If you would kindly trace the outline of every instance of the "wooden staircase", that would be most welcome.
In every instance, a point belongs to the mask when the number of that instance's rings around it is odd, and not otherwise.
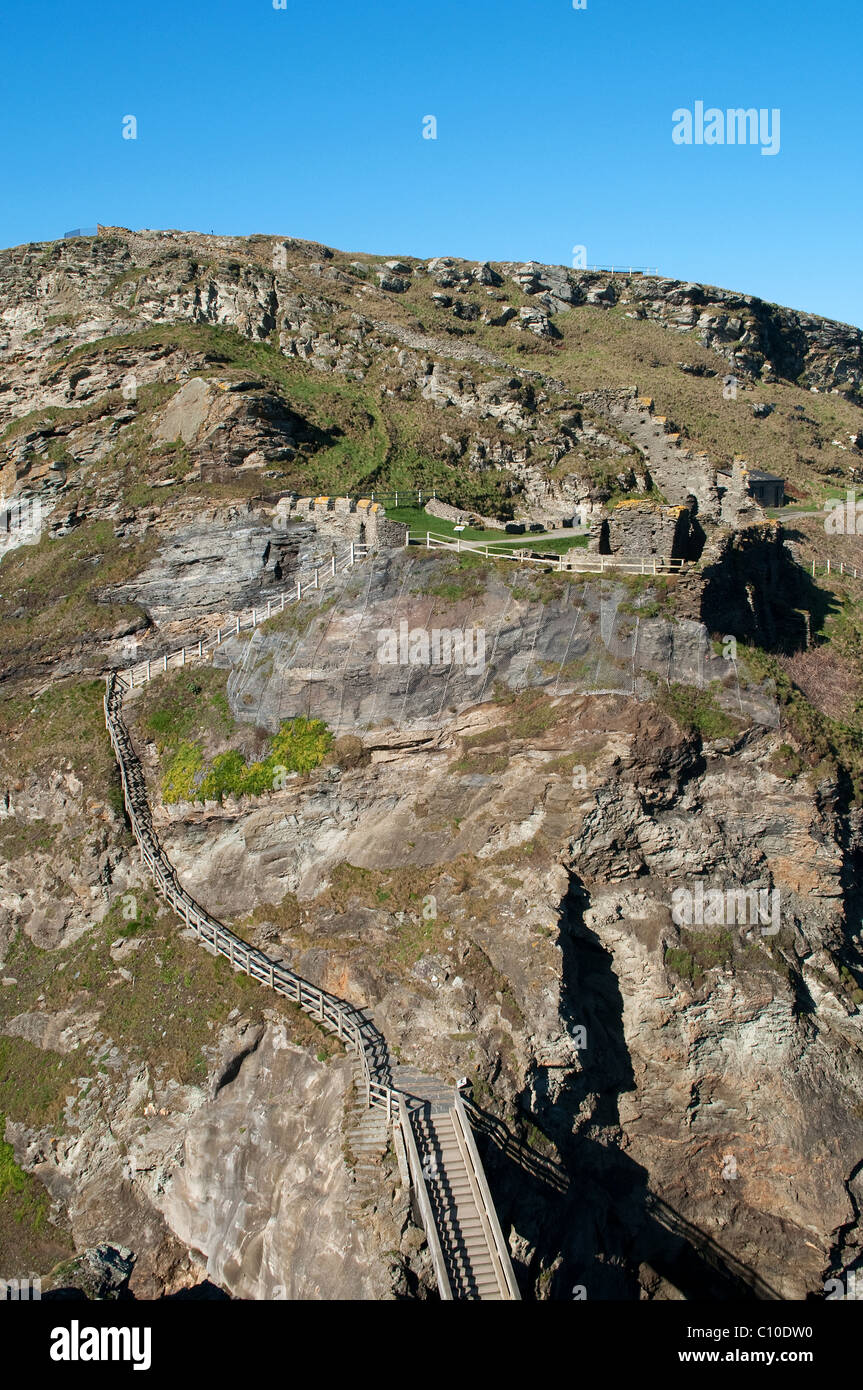
[[[411,1122],[423,1160],[424,1175],[453,1300],[499,1300],[519,1298],[508,1256],[493,1214],[488,1212],[489,1200],[483,1193],[475,1159],[468,1144],[456,1107],[447,1110],[429,1103],[411,1112]]]
[[[352,1161],[352,1182],[347,1201],[347,1213],[352,1220],[360,1220],[379,1194],[380,1186],[381,1164],[388,1146],[390,1127],[384,1109],[367,1106],[364,1074],[359,1062],[355,1060],[353,1081],[346,1126],[347,1145]]]
[[[355,1056],[353,1095],[347,1126],[347,1144],[354,1161],[354,1182],[349,1203],[350,1214],[359,1216],[376,1195],[381,1164],[393,1125],[404,1141],[399,1157],[423,1222],[442,1299],[516,1299],[520,1297],[473,1134],[460,1098],[452,1086],[408,1066],[393,1067],[386,1042],[369,1013],[315,985],[240,938],[202,908],[181,885],[153,825],[142,767],[123,717],[124,698],[136,687],[147,683],[161,671],[203,660],[229,635],[256,624],[286,604],[284,594],[277,605],[270,599],[265,609],[253,609],[247,622],[238,618],[211,638],[157,660],[150,659],[123,672],[108,672],[104,704],[105,722],[120,770],[126,809],[143,865],[164,898],[209,951],[226,957],[233,969],[240,970],[291,1000],[352,1049]],[[312,583],[303,586],[299,580],[290,601],[299,601],[306,589],[319,587],[318,570]],[[338,566],[334,556],[331,572],[353,566],[359,547],[351,546],[349,559]]]

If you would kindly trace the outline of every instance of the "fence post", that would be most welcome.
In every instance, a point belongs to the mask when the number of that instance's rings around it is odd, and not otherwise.
[[[353,565],[355,560],[355,545],[352,540],[350,543],[350,564]]]
[[[181,666],[185,666],[186,656],[186,651],[185,646],[181,650]]]
[[[830,559],[828,556],[827,561],[827,574],[830,574]]]
[[[335,576],[336,570],[336,558],[334,552],[331,557],[331,572],[333,576]]]
[[[427,531],[427,544],[426,548],[430,548],[430,532]]]
[[[203,639],[199,639],[198,648],[198,656],[202,658],[203,652]]]
[[[815,561],[813,558],[812,565],[812,576],[815,577]]]
[[[319,572],[318,567],[315,567],[314,572],[314,586],[316,589],[319,588]]]
[[[148,682],[151,678],[151,664],[150,659],[147,659],[146,664],[146,678]]]
[[[460,553],[460,537],[458,534],[456,537],[456,547],[457,553]]]
[[[302,594],[301,582],[298,578],[296,586],[296,598],[298,602],[301,598]]]

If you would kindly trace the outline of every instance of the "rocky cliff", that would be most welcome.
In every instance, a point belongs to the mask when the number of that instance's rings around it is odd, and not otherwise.
[[[160,835],[184,885],[212,912],[305,976],[370,1011],[398,1060],[448,1081],[470,1077],[480,1146],[526,1298],[805,1297],[860,1261],[861,1003],[859,768],[855,760],[856,580],[826,589],[803,571],[825,536],[783,532],[751,508],[729,518],[714,475],[736,454],[787,468],[810,493],[850,476],[860,425],[860,332],[706,287],[545,267],[351,257],[308,243],[103,229],[99,237],[2,253],[2,489],[42,507],[42,536],[31,545],[9,537],[0,569],[0,963],[0,1103],[4,1167],[16,1180],[0,1199],[0,1277],[47,1272],[65,1255],[107,1245],[129,1251],[130,1289],[145,1299],[208,1286],[241,1298],[427,1297],[433,1288],[428,1253],[386,1143],[371,1166],[358,1160],[351,1064],[315,1024],[207,955],[151,893],[128,831],[100,711],[103,672],[196,640],[245,606],[279,592],[333,549],[310,521],[273,526],[281,492],[436,484],[455,506],[558,522],[579,501],[695,502],[705,533],[700,569],[675,577],[593,577],[465,556],[383,550],[287,612],[222,644],[214,661],[156,679],[128,705]],[[325,761],[259,794],[198,799],[202,771],[223,756],[260,761],[283,725],[300,717],[325,720],[334,740]],[[766,894],[780,915],[744,922],[681,920],[674,894],[698,886]],[[404,658],[401,630],[483,635],[465,659]],[[739,399],[721,395],[727,371],[739,374]]]
[[[19,479],[59,488],[91,461],[127,459],[126,443],[140,446],[142,408],[183,390],[152,428],[149,482],[169,486],[199,468],[260,470],[302,490],[436,481],[468,502],[508,499],[516,512],[553,518],[593,495],[649,487],[652,463],[662,474],[660,489],[684,472],[699,478],[756,445],[786,475],[836,471],[835,439],[846,453],[856,433],[863,355],[861,330],[771,306],[751,296],[656,277],[608,276],[533,264],[473,264],[446,257],[392,261],[355,258],[306,242],[102,228],[98,237],[16,248],[0,254],[0,359],[7,369],[0,405],[0,421],[12,422],[0,484],[8,494]],[[684,467],[663,470],[664,454],[636,428],[607,429],[590,391],[631,388],[633,381],[679,422],[672,434]],[[826,393],[835,399],[816,407],[811,396]],[[735,373],[734,396],[722,384]],[[313,380],[288,369],[306,366]]]

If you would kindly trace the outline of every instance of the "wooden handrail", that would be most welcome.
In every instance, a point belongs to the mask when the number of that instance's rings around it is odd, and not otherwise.
[[[489,1221],[485,1196],[478,1183],[472,1155],[468,1147],[459,1118],[453,1109],[451,1113],[455,1141],[460,1153],[478,1217],[482,1227],[495,1278],[501,1298],[506,1298],[508,1294],[507,1283],[495,1237],[495,1233]]]
[[[511,1263],[508,1247],[504,1238],[471,1127],[458,1091],[456,1090],[452,1114],[457,1138],[462,1137],[469,1157],[468,1170],[482,1201],[481,1215],[490,1230],[496,1255],[496,1273],[503,1282],[501,1294],[513,1300],[520,1300],[520,1294]]]
[[[370,1104],[386,1109],[389,1118],[392,1112],[392,1089],[373,1076],[373,1063],[367,1055],[367,1043],[353,1017],[351,1008],[256,948],[250,946],[205,911],[177,884],[175,874],[151,826],[142,820],[129,787],[131,761],[137,762],[121,712],[123,691],[127,688],[112,671],[108,678],[104,707],[106,724],[120,767],[126,808],[135,837],[141,847],[142,861],[149,871],[158,890],[198,936],[211,944],[216,952],[228,958],[232,967],[271,983],[275,991],[293,999],[320,1022],[338,1031],[353,1045],[361,1065]]]
[[[408,1109],[403,1095],[399,1094],[398,1107],[400,1126],[406,1149],[413,1189],[416,1195],[441,1299],[445,1301],[453,1301],[453,1295],[434,1218]]]

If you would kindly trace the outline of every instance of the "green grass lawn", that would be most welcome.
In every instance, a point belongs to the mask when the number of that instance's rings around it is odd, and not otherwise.
[[[507,536],[503,530],[482,529],[466,526],[457,533],[454,522],[432,516],[421,509],[408,507],[392,508],[387,507],[386,512],[387,518],[407,524],[412,532],[424,535],[429,532],[432,536],[486,543],[494,553],[505,554],[519,547],[551,551],[558,554],[564,553],[574,546],[587,546],[587,536],[575,535],[571,538],[544,539],[541,533],[532,536],[528,531],[522,536]]]
[[[529,547],[540,552],[546,551],[558,554],[566,554],[570,549],[577,548],[587,549],[588,537],[584,535],[576,535],[571,539],[567,538],[547,539],[540,537],[528,541]]]
[[[488,541],[499,541],[506,533],[502,530],[480,529],[467,526],[457,534],[454,522],[442,518],[434,517],[418,507],[386,507],[387,518],[408,525],[411,531],[424,533],[455,539],[457,535],[464,539]]]

